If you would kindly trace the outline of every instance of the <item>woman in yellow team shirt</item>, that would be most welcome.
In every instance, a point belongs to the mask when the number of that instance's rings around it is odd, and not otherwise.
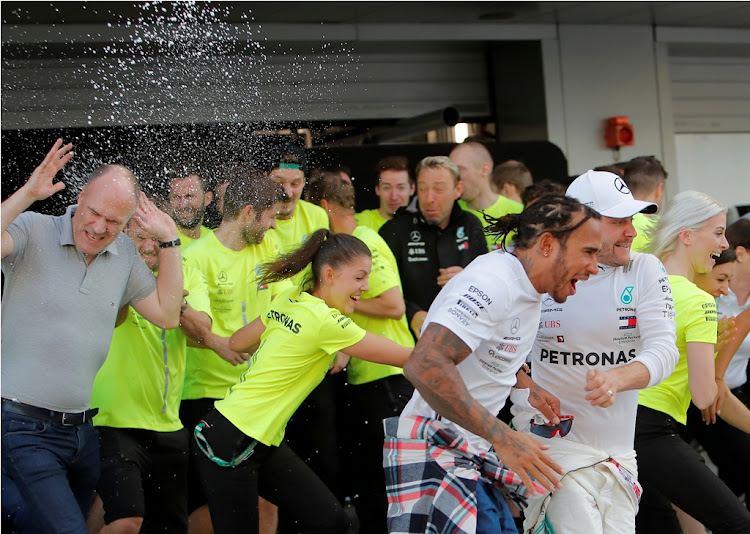
[[[360,328],[348,316],[367,287],[371,268],[371,252],[357,237],[323,230],[316,231],[301,248],[263,266],[260,283],[270,283],[294,276],[311,265],[311,280],[302,291],[295,288],[279,294],[265,313],[232,336],[229,347],[239,352],[254,351],[249,369],[196,427],[192,453],[197,457],[202,482],[207,495],[214,529],[217,534],[258,531],[257,498],[259,494],[294,515],[305,532],[343,533],[347,526],[343,509],[332,493],[283,441],[285,427],[289,419],[307,396],[323,379],[338,350],[364,360],[402,367],[411,350]]]
[[[656,225],[651,242],[651,251],[663,262],[672,290],[678,346],[680,357],[672,375],[661,383],[640,392],[635,438],[639,475],[644,490],[636,523],[638,533],[679,534],[681,530],[670,502],[711,529],[714,534],[750,532],[750,514],[730,490],[705,464],[701,456],[678,436],[686,422],[686,413],[691,401],[701,410],[711,406],[718,392],[714,364],[714,345],[717,340],[716,304],[712,296],[697,287],[694,282],[696,275],[711,272],[716,259],[728,246],[724,233],[726,225],[726,208],[707,195],[689,190],[675,196],[669,208]],[[723,417],[733,424],[726,412]]]

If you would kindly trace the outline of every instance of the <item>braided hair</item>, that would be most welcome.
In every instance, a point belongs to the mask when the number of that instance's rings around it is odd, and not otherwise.
[[[507,252],[507,240],[513,232],[517,232],[513,240],[515,250],[527,250],[534,246],[539,237],[547,232],[557,239],[564,249],[568,237],[577,229],[590,219],[600,220],[601,216],[591,208],[582,204],[575,199],[562,195],[549,195],[541,198],[525,208],[521,213],[511,214],[498,218],[485,215],[485,219],[491,224],[484,230],[490,235],[496,235],[500,242],[502,249]],[[584,216],[574,223],[576,213]]]

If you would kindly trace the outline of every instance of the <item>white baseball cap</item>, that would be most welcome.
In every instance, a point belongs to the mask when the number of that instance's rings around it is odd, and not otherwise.
[[[655,213],[658,209],[658,204],[636,200],[622,178],[614,173],[590,170],[575,179],[567,189],[566,195],[576,199],[583,204],[590,207],[603,216],[614,218],[625,218],[630,217],[640,212],[648,214]]]

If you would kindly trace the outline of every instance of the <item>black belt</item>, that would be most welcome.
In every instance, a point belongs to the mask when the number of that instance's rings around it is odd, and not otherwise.
[[[68,426],[80,425],[94,417],[99,412],[98,408],[89,409],[83,412],[60,412],[17,402],[6,399],[2,399],[2,409],[17,414],[45,421]]]

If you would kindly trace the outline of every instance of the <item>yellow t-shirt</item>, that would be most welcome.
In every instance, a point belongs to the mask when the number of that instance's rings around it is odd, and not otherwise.
[[[632,243],[631,250],[638,252],[645,252],[650,240],[649,232],[652,232],[657,220],[657,219],[647,216],[641,213],[637,213],[632,217],[632,222],[637,234]]]
[[[365,226],[370,228],[377,232],[383,224],[389,220],[382,216],[378,209],[371,209],[369,210],[364,210],[356,214],[355,215],[355,219],[358,225]]]
[[[96,376],[92,392],[91,405],[100,410],[93,420],[94,425],[122,428],[135,428],[163,432],[179,431],[182,427],[179,417],[179,410],[186,366],[186,339],[180,328],[166,330],[159,328],[146,320],[131,307],[124,323],[115,329],[107,358]],[[193,309],[211,315],[207,284],[201,272],[189,266],[183,266],[184,288],[190,292],[186,299]]]
[[[216,409],[245,434],[268,446],[278,446],[282,441],[287,422],[308,395],[322,382],[336,353],[360,341],[367,334],[349,318],[334,309],[328,307],[324,301],[307,293],[292,289],[278,296],[261,318],[266,328],[259,347],[250,360],[250,367],[230,390],[226,397],[215,404]]]
[[[687,410],[691,401],[688,379],[687,352],[687,343],[696,342],[715,344],[717,340],[717,308],[713,297],[682,276],[668,275],[674,300],[677,344],[680,355],[674,372],[661,383],[639,392],[639,404],[667,414],[680,423],[685,424]]]
[[[274,244],[278,252],[286,253],[297,248],[305,242],[312,233],[321,228],[330,228],[329,220],[326,212],[318,206],[300,199],[295,209],[294,215],[289,219],[276,219],[276,229],[271,229],[265,234]]]
[[[276,219],[276,228],[268,230],[263,240],[272,243],[277,254],[284,254],[296,249],[306,242],[310,235],[322,228],[330,229],[330,225],[327,213],[317,205],[299,199],[293,217],[286,220]],[[310,269],[309,267],[291,278],[291,283],[300,288],[310,276]]]
[[[500,194],[497,200],[493,205],[486,209],[480,211],[469,209],[465,201],[461,199],[458,201],[461,208],[475,215],[481,222],[484,229],[490,224],[484,218],[485,213],[493,217],[498,218],[511,213],[519,213],[523,211],[524,207],[523,205]],[[497,236],[487,234],[486,238],[489,252],[500,248],[500,244],[496,242]],[[508,245],[515,233],[511,234],[506,242]]]
[[[182,252],[185,248],[197,240],[184,234],[178,225],[178,233],[181,243],[180,248]],[[200,237],[204,237],[208,233],[214,231],[204,226],[201,226],[201,233]]]
[[[396,261],[391,250],[381,236],[374,230],[365,226],[357,226],[353,232],[353,236],[358,238],[366,244],[372,253],[372,270],[368,280],[369,290],[361,295],[363,300],[374,298],[394,287],[402,288]],[[390,318],[377,318],[355,313],[349,314],[353,321],[366,331],[374,333],[392,340],[406,347],[414,347],[414,341],[409,329],[405,315],[398,320]],[[348,382],[355,385],[368,383],[381,378],[404,373],[402,368],[352,358],[347,368]]]
[[[269,305],[273,296],[290,285],[288,281],[262,286],[257,281],[261,264],[272,260],[275,256],[274,247],[264,239],[260,245],[249,245],[240,251],[232,250],[221,243],[214,232],[210,232],[185,250],[182,257],[184,263],[200,270],[206,278],[213,320],[212,333],[224,337],[229,336],[259,316]],[[188,347],[186,375],[182,399],[223,398],[228,388],[235,383],[247,368],[247,363],[234,366],[209,349]]]

